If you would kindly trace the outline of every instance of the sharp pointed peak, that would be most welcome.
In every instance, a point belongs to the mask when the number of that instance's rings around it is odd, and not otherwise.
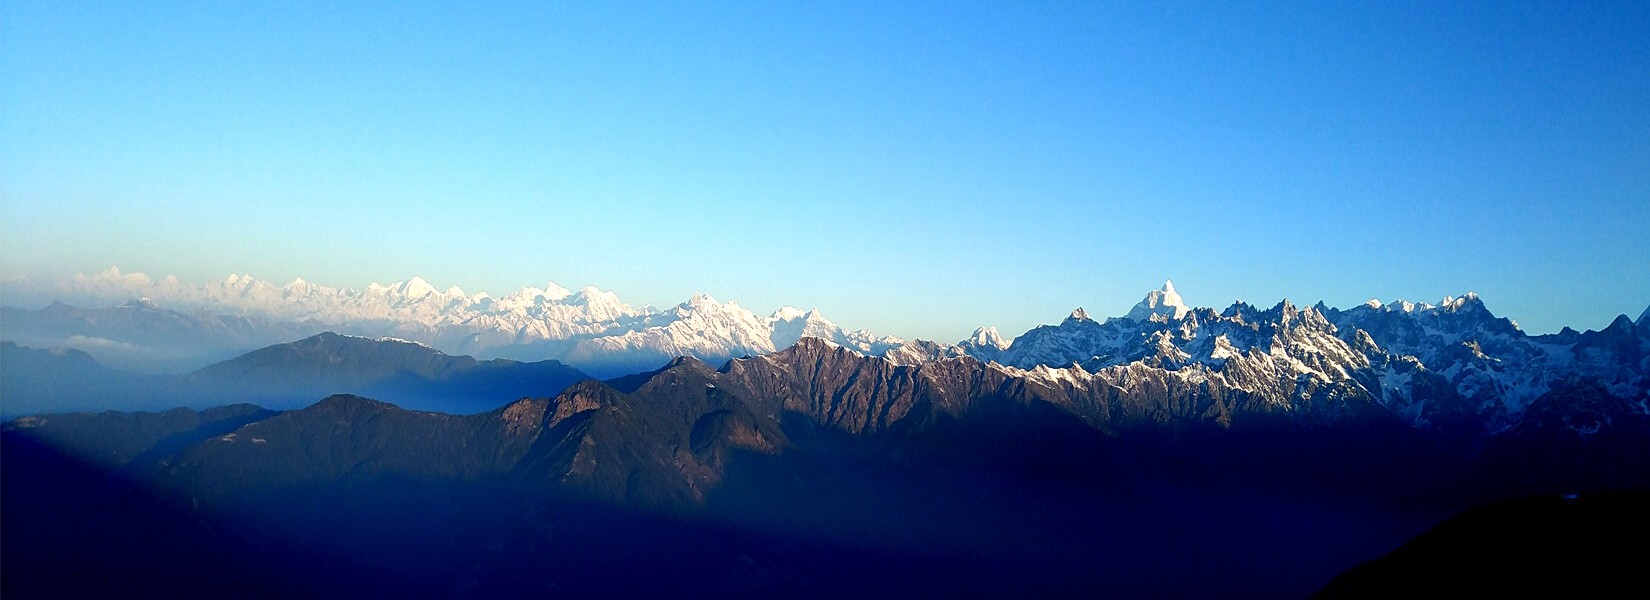
[[[1149,320],[1153,315],[1160,315],[1165,318],[1172,319],[1181,319],[1191,311],[1176,290],[1171,280],[1165,280],[1163,288],[1149,291],[1146,295],[1124,318],[1139,321]]]
[[[962,343],[965,345],[971,345],[977,347],[993,347],[1000,350],[1005,349],[1012,343],[1003,337],[995,326],[983,326],[976,329],[967,340]]]
[[[431,294],[438,294],[437,289],[422,277],[418,275],[414,275],[410,279],[393,286],[392,289],[401,294],[409,298],[419,298]]]
[[[559,285],[553,281],[547,281],[540,292],[547,300],[555,301],[564,299],[572,295],[571,291]]]

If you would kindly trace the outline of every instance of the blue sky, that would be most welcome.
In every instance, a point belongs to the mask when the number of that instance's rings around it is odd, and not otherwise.
[[[560,3],[119,3],[7,2],[0,8],[0,269],[6,276],[61,277],[111,266],[200,282],[234,273],[353,287],[421,275],[435,283],[497,293],[548,280],[613,289],[633,304],[673,305],[699,289],[765,312],[786,303],[818,308],[843,325],[897,335],[956,340],[983,323],[1017,333],[1080,306],[1115,316],[1170,277],[1190,303],[1222,307],[1237,298],[1268,306],[1283,297],[1349,307],[1371,297],[1428,300],[1472,290],[1531,332],[1597,326],[1650,305],[1650,3],[1615,3],[901,3],[564,5]]]

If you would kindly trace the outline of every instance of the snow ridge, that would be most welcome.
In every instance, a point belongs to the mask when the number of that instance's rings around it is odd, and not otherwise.
[[[197,328],[228,340],[263,339],[258,334],[306,329],[420,343],[449,354],[529,360],[558,359],[599,378],[648,371],[682,355],[712,363],[776,352],[809,337],[901,365],[919,365],[968,357],[1052,386],[1108,386],[1152,393],[1208,398],[1236,392],[1259,398],[1283,411],[1328,404],[1347,411],[1375,404],[1419,427],[1480,428],[1489,433],[1510,429],[1565,386],[1594,385],[1645,414],[1650,411],[1650,308],[1633,321],[1624,314],[1604,330],[1532,336],[1488,310],[1476,293],[1445,297],[1436,304],[1373,300],[1345,310],[1322,305],[1297,306],[1286,299],[1265,310],[1240,301],[1221,311],[1187,306],[1170,281],[1150,292],[1123,317],[1097,321],[1080,307],[1057,324],[1036,327],[1010,340],[991,327],[982,327],[960,342],[911,341],[844,329],[814,310],[785,306],[766,316],[700,292],[668,309],[629,306],[611,291],[586,286],[574,292],[551,282],[498,297],[450,287],[443,291],[421,277],[359,290],[333,288],[298,279],[281,286],[240,275],[198,286],[114,269],[57,283],[48,293],[84,305],[117,305],[122,315],[165,312],[157,339],[175,340],[177,321],[235,315],[233,323]],[[116,330],[57,331],[58,339],[102,340],[103,346],[82,346],[93,354],[131,345]],[[42,318],[75,312],[56,307],[40,311]]]
[[[662,310],[625,304],[615,293],[588,286],[573,292],[553,282],[527,287],[498,298],[485,293],[467,294],[455,285],[443,291],[420,276],[386,285],[373,282],[363,290],[333,288],[298,279],[280,286],[238,273],[204,285],[188,285],[170,276],[157,281],[142,273],[124,273],[114,267],[100,273],[57,282],[43,294],[80,306],[107,306],[138,299],[172,310],[250,316],[287,322],[314,323],[317,327],[372,338],[390,338],[423,344],[447,353],[532,360],[559,358],[600,377],[651,369],[677,356],[692,356],[712,362],[749,354],[765,354],[790,345],[805,336],[816,337],[863,352],[879,354],[902,343],[900,339],[841,328],[818,312],[785,307],[763,319],[735,302],[719,302],[708,294],[698,293],[679,305]]]
[[[1264,311],[1240,301],[1219,313],[1211,309],[1185,307],[1168,283],[1150,293],[1126,317],[1099,322],[1074,315],[1055,325],[1039,326],[1005,344],[981,344],[977,335],[948,348],[913,348],[901,354],[903,361],[922,356],[941,358],[960,353],[996,363],[1008,372],[1056,386],[1110,385],[1126,389],[1165,385],[1196,396],[1202,390],[1233,390],[1263,398],[1280,409],[1293,410],[1331,400],[1352,407],[1358,397],[1379,405],[1418,427],[1465,428],[1488,434],[1514,427],[1543,398],[1576,381],[1598,381],[1612,394],[1650,414],[1650,309],[1635,323],[1624,315],[1604,331],[1529,337],[1508,319],[1494,316],[1475,293],[1446,297],[1436,305],[1399,300],[1387,303],[1374,300],[1344,311],[1319,304],[1300,308],[1286,300]]]
[[[1173,286],[1172,280],[1166,280],[1164,286],[1159,290],[1153,290],[1124,317],[1128,319],[1138,321],[1143,321],[1159,318],[1174,320],[1182,319],[1191,309],[1184,302]]]

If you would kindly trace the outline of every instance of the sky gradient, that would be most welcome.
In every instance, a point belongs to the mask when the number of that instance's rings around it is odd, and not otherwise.
[[[699,289],[765,313],[784,304],[817,307],[842,326],[953,342],[983,324],[1014,334],[1082,305],[1095,315],[1118,315],[1169,277],[1191,305],[1224,307],[1237,298],[1268,306],[1283,298],[1349,307],[1370,298],[1432,301],[1470,291],[1532,332],[1603,327],[1618,313],[1638,316],[1650,298],[1650,3],[1244,3],[1238,6],[1083,3],[828,3],[824,6],[634,4],[626,7],[491,3],[122,3],[0,2],[0,275],[55,279],[110,267],[201,282],[234,273],[355,288],[421,275],[437,285],[500,293],[545,282],[610,289],[632,304],[674,305]]]

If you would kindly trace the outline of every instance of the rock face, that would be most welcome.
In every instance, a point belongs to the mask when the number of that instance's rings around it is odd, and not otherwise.
[[[109,435],[155,419],[120,415],[39,416],[6,423],[4,439],[100,457],[183,523],[207,523],[213,543],[257,550],[253,563],[281,566],[313,560],[312,548],[364,564],[386,579],[314,575],[318,589],[350,589],[377,581],[511,595],[554,589],[584,593],[676,590],[845,591],[869,584],[891,591],[1103,590],[1124,595],[1182,595],[1237,590],[1262,596],[1303,596],[1342,570],[1386,550],[1446,515],[1483,500],[1562,490],[1650,486],[1650,421],[1600,378],[1578,378],[1531,401],[1504,432],[1422,427],[1369,390],[1377,365],[1340,336],[1321,310],[1283,304],[1270,310],[1192,311],[1180,319],[1152,319],[1150,355],[1109,365],[1022,368],[959,355],[902,363],[808,336],[779,352],[711,365],[681,357],[654,372],[572,385],[551,398],[523,398],[482,414],[458,415],[413,411],[358,396],[336,395],[301,410],[275,413],[249,408],[167,417],[148,434]],[[1636,346],[1601,331],[1578,352],[1617,355]],[[52,521],[118,529],[125,526],[82,516]],[[950,580],[925,579],[941,565],[966,566]],[[657,589],[624,575],[647,563]],[[35,482],[8,480],[3,490],[42,489]]]
[[[958,344],[898,340],[845,331],[815,312],[786,307],[765,318],[702,293],[667,311],[633,309],[593,287],[571,293],[552,284],[499,299],[437,291],[421,279],[355,293],[299,283],[282,288],[240,277],[200,289],[163,282],[140,288],[211,306],[253,307],[271,314],[347,320],[355,328],[409,335],[435,348],[458,347],[525,356],[558,356],[576,365],[594,365],[596,377],[649,371],[681,355],[717,364],[739,356],[766,356],[808,339],[900,366],[919,367],[967,357],[1006,368],[1008,373],[1071,397],[1070,406],[1098,405],[1106,393],[1161,398],[1164,406],[1204,410],[1226,425],[1241,413],[1302,413],[1330,419],[1330,407],[1349,414],[1380,409],[1419,430],[1479,441],[1518,426],[1528,408],[1565,389],[1592,382],[1634,415],[1650,414],[1650,321],[1619,318],[1603,331],[1530,336],[1488,310],[1475,294],[1444,298],[1438,305],[1375,301],[1347,310],[1282,302],[1264,310],[1240,301],[1222,311],[1187,306],[1171,282],[1151,292],[1125,317],[1097,321],[1079,307],[1057,325],[1039,326],[1010,341],[987,327]],[[297,395],[307,399],[340,392],[388,398],[409,406],[453,410],[460,404],[422,402],[417,396],[434,381],[444,399],[472,392],[484,400],[464,410],[483,410],[505,400],[483,385],[514,369],[511,377],[549,393],[579,378],[543,362],[509,367],[445,354],[408,342],[400,354],[373,351],[406,382],[347,361],[294,374],[290,368],[259,380],[256,362],[281,361],[268,349],[202,371],[195,379],[217,386],[198,396],[270,404],[276,401],[247,393],[289,387],[295,375],[314,384]],[[240,340],[270,324],[247,316],[238,321],[179,313],[136,300],[122,307],[92,311],[57,305],[19,319],[8,313],[8,332],[66,320],[83,340],[119,337],[158,327],[168,332],[232,332]],[[1087,409],[1070,411],[1101,427],[1114,416]],[[1593,435],[1591,425],[1576,425],[1576,434]]]
[[[533,361],[553,359],[601,378],[653,370],[681,355],[711,363],[777,352],[810,337],[906,366],[966,356],[1043,375],[1137,381],[1153,368],[1153,377],[1263,397],[1280,406],[1309,402],[1317,394],[1366,395],[1417,427],[1488,435],[1516,425],[1525,409],[1566,380],[1597,379],[1612,396],[1634,403],[1650,394],[1650,319],[1621,317],[1603,331],[1531,336],[1489,311],[1475,294],[1444,298],[1439,304],[1375,301],[1349,309],[1297,305],[1285,300],[1265,310],[1240,302],[1220,311],[1187,305],[1171,281],[1150,292],[1124,317],[1097,320],[1080,307],[1058,324],[1037,327],[1009,341],[992,328],[982,328],[958,344],[900,340],[842,328],[815,311],[785,307],[764,318],[734,302],[720,302],[703,293],[664,310],[626,305],[615,294],[588,287],[572,292],[551,282],[498,298],[451,288],[443,292],[420,278],[359,291],[330,288],[299,280],[282,287],[241,275],[200,286],[113,271],[60,283],[53,295],[85,302],[127,302],[113,308],[85,309],[58,304],[36,311],[5,308],[6,337],[34,347],[75,347],[115,367],[213,363],[252,349],[327,331],[411,340],[451,354]],[[374,394],[377,390],[328,390]]]
[[[1177,380],[1188,386],[1240,392],[1285,409],[1329,398],[1355,403],[1373,401],[1416,428],[1483,437],[1517,426],[1527,408],[1577,381],[1595,381],[1638,416],[1650,413],[1650,328],[1621,316],[1603,331],[1529,337],[1510,321],[1493,315],[1475,294],[1446,298],[1437,306],[1399,301],[1384,305],[1374,302],[1344,311],[1318,305],[1300,308],[1286,300],[1264,311],[1240,302],[1222,311],[1185,308],[1169,283],[1163,290],[1151,292],[1128,317],[1096,322],[1079,309],[1059,324],[1035,328],[1007,344],[966,343],[905,351],[895,361],[909,365],[921,357],[941,358],[965,354],[1027,372],[1034,379],[1076,381],[1098,379],[1122,385],[1141,380]]]
[[[168,468],[179,475],[199,471],[213,485],[263,485],[292,478],[320,480],[379,473],[406,473],[435,478],[524,477],[615,501],[677,506],[698,506],[726,475],[729,457],[738,454],[777,456],[832,438],[859,440],[904,452],[970,427],[977,433],[996,428],[1086,432],[1097,439],[1236,437],[1283,432],[1364,435],[1374,432],[1412,439],[1430,439],[1453,432],[1415,430],[1407,416],[1389,409],[1351,377],[1336,379],[1315,375],[1345,364],[1327,360],[1310,365],[1282,362],[1288,353],[1235,352],[1222,369],[1191,361],[1171,370],[1139,360],[1090,372],[1077,367],[1018,369],[963,356],[907,365],[863,354],[816,338],[804,338],[788,349],[763,356],[732,360],[719,370],[693,358],[679,358],[658,371],[602,382],[585,380],[548,399],[522,399],[489,412],[465,416],[413,411],[356,396],[338,395],[301,410],[263,418],[188,450]],[[1544,395],[1528,407],[1515,425],[1485,439],[1471,434],[1448,438],[1442,448],[1477,447],[1537,438],[1545,446],[1564,439],[1579,447],[1606,433],[1632,440],[1646,431],[1642,407],[1616,396],[1598,380],[1582,380]],[[33,432],[64,417],[48,416],[12,422],[9,428]],[[1327,323],[1309,316],[1290,321],[1325,329]],[[1625,473],[1626,478],[1650,479],[1650,473]],[[311,346],[349,341],[321,339]]]

